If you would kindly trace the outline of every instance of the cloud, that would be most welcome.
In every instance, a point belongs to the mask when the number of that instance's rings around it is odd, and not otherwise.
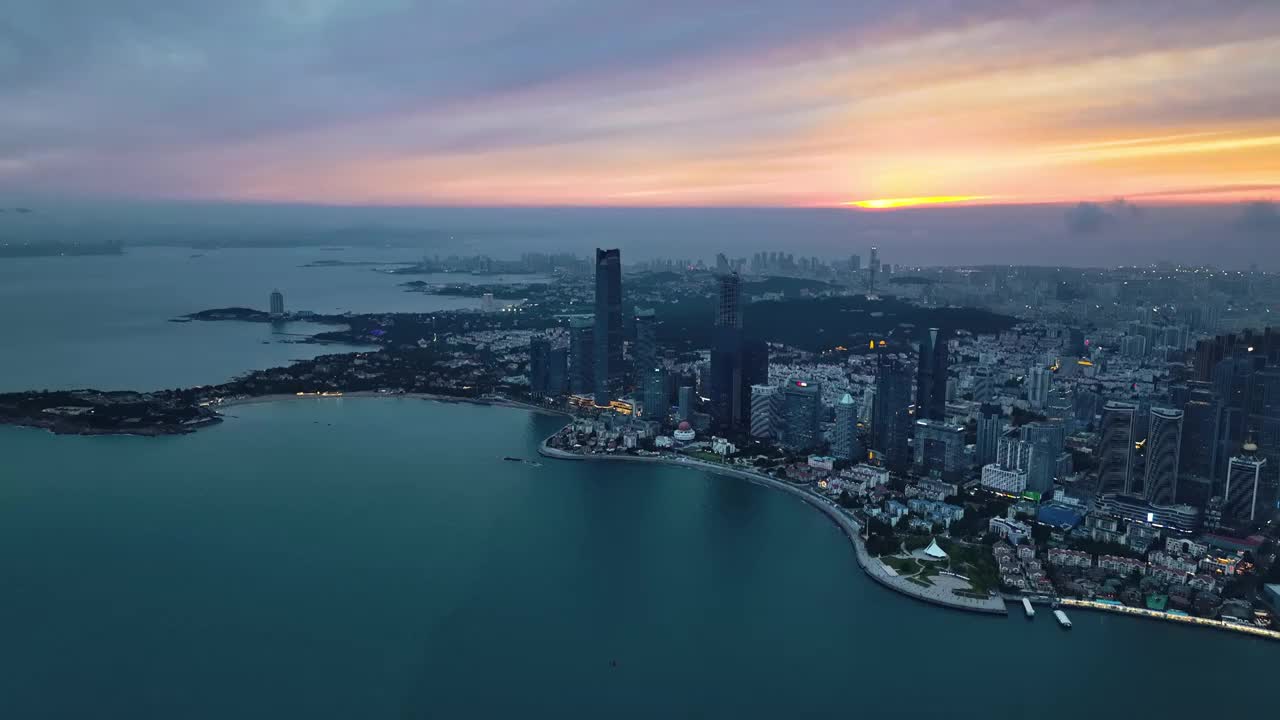
[[[1280,148],[1272,118],[1280,116],[1280,87],[1271,80],[1280,45],[1280,5],[1242,0],[1163,0],[1158,14],[1137,0],[1100,4],[1071,0],[864,0],[860,2],[733,0],[181,0],[9,0],[0,21],[0,189],[73,194],[324,202],[594,204],[634,198],[636,203],[835,205],[854,197],[887,198],[962,194],[1034,201],[1141,193],[1174,184],[1188,187],[1256,183],[1275,167]],[[1068,225],[1091,233],[1129,210],[1088,206],[1074,209]]]
[[[1142,209],[1122,198],[1117,198],[1107,203],[1081,202],[1065,212],[1066,228],[1073,234],[1088,234],[1095,233],[1118,221],[1140,217],[1142,213]]]

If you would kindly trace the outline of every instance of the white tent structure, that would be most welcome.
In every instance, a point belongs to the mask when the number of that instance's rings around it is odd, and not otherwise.
[[[924,551],[925,555],[931,558],[939,560],[948,559],[948,554],[937,545],[936,538],[931,541],[929,546]]]

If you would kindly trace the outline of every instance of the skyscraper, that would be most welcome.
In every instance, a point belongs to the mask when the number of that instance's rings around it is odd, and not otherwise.
[[[916,418],[940,421],[945,420],[946,392],[948,369],[948,350],[947,339],[938,328],[929,328],[920,344],[917,373],[917,385]]]
[[[833,441],[832,454],[839,459],[851,460],[862,454],[857,446],[857,407],[853,398],[849,393],[845,393],[838,402],[835,409],[835,424],[832,437]]]
[[[549,339],[542,335],[535,335],[530,339],[529,350],[528,381],[530,394],[536,398],[545,397],[548,393],[549,383],[551,343]]]
[[[1226,482],[1225,493],[1224,515],[1234,520],[1252,522],[1256,517],[1259,493],[1262,485],[1262,473],[1266,463],[1266,459],[1257,455],[1258,446],[1251,441],[1244,444],[1240,455],[1231,458]]]
[[[821,389],[819,384],[802,381],[794,381],[787,384],[784,391],[786,424],[783,435],[783,444],[798,450],[805,450],[815,448],[821,442]]]
[[[753,438],[762,439],[773,439],[777,437],[777,429],[782,424],[776,421],[776,410],[778,390],[776,386],[758,384],[751,386],[751,416],[750,433]]]
[[[1099,493],[1132,493],[1132,475],[1134,448],[1134,426],[1137,407],[1132,403],[1117,401],[1108,401],[1103,408],[1100,443],[1096,455],[1098,459]]]
[[[1027,377],[1027,398],[1030,405],[1037,409],[1044,409],[1047,405],[1049,397],[1051,384],[1051,372],[1043,366],[1036,366],[1029,369]]]
[[[1003,415],[1000,406],[987,403],[982,405],[977,421],[977,442],[975,450],[976,459],[979,466],[983,466],[995,462],[999,441],[1007,424],[1007,420]]]
[[[991,401],[994,395],[995,383],[992,367],[983,365],[976,368],[973,374],[973,399],[975,402],[984,403]]]
[[[658,353],[657,348],[655,311],[650,308],[642,308],[636,307],[634,314],[634,323],[636,339],[632,351],[632,375],[634,383],[638,388],[643,387],[649,372],[657,365]]]
[[[1066,432],[1065,425],[1060,421],[1044,421],[1025,424],[1019,429],[1021,440],[1033,449],[1028,467],[1027,490],[1045,494],[1052,490],[1054,481],[1058,474],[1059,462],[1063,455]]]
[[[744,376],[744,351],[743,326],[741,312],[741,283],[737,273],[729,273],[719,278],[718,305],[713,328],[710,375],[710,394],[713,419],[717,426],[724,429],[742,429],[749,426],[749,384]]]
[[[678,390],[678,419],[682,421],[691,420],[692,414],[695,410],[695,396],[694,387],[687,385],[681,385]]]
[[[872,247],[870,250],[868,265],[868,293],[873,294],[875,290],[875,285],[876,275],[880,269],[880,262],[878,254],[878,248]]]
[[[920,475],[939,477],[950,480],[959,476],[964,470],[964,426],[949,425],[942,421],[923,419],[915,421],[914,463]]]
[[[642,375],[642,397],[645,419],[662,420],[666,417],[670,407],[667,378],[667,374],[663,367],[653,366]]]
[[[594,398],[597,406],[608,406],[611,401],[621,397],[623,388],[623,331],[620,251],[616,249],[596,249],[595,286],[594,356]]]
[[[592,319],[584,317],[575,317],[570,319],[569,338],[569,391],[577,395],[586,395],[594,392],[594,375],[595,371],[594,356],[594,323]]]
[[[271,292],[269,298],[269,317],[272,319],[278,319],[283,317],[284,313],[284,300],[283,295],[280,290],[276,289]]]
[[[547,357],[547,396],[552,397],[559,397],[568,391],[568,348],[563,346],[553,347]]]
[[[1154,505],[1169,505],[1175,503],[1181,450],[1183,411],[1169,408],[1152,407],[1146,444],[1146,470],[1144,482],[1144,497]]]
[[[873,448],[881,453],[887,465],[894,469],[905,468],[911,461],[908,443],[912,420],[910,412],[911,404],[911,382],[908,370],[899,363],[881,356],[877,360],[876,394],[873,406],[872,425]]]

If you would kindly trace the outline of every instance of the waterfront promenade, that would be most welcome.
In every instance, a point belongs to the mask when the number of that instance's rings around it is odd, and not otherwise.
[[[1280,641],[1280,632],[1255,626],[1187,615],[1182,615],[1116,604],[1069,598],[1062,598],[1058,601],[1061,606],[1102,611],[1159,620],[1169,621],[1243,633]]]
[[[858,564],[869,577],[882,586],[924,602],[945,607],[988,614],[1007,615],[1004,599],[998,596],[982,599],[958,595],[952,591],[966,589],[967,584],[960,580],[943,575],[933,577],[933,584],[927,586],[899,576],[877,559],[870,556],[860,535],[861,527],[855,519],[828,498],[757,472],[699,460],[685,456],[642,456],[574,453],[550,447],[545,440],[540,444],[538,452],[545,457],[577,461],[624,461],[661,464],[696,469],[737,478],[791,494],[823,512],[832,519],[853,544]]]

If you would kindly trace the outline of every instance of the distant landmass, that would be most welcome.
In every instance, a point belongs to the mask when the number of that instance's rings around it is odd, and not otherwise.
[[[98,243],[55,242],[25,243],[0,243],[0,257],[36,257],[59,256],[123,255],[123,245],[117,241],[110,241]]]

